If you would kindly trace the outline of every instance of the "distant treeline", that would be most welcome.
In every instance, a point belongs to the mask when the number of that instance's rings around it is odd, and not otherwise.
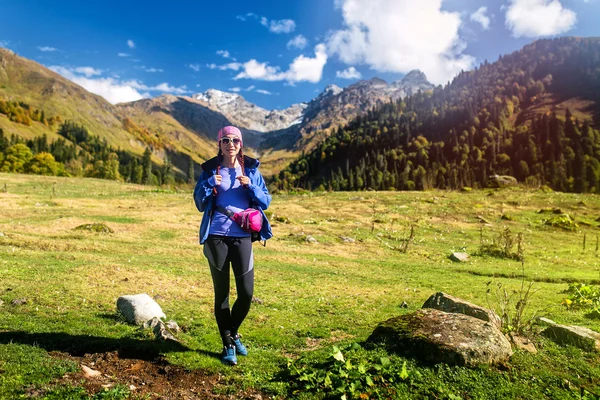
[[[50,127],[61,122],[61,118],[59,115],[47,117],[44,111],[34,108],[27,104],[21,101],[11,101],[0,99],[0,114],[6,115],[11,121],[30,126],[34,120]]]
[[[272,185],[279,189],[364,190],[420,190],[432,188],[457,189],[464,187],[484,187],[490,174],[513,175],[520,181],[537,185],[547,185],[556,190],[600,193],[600,133],[591,123],[597,109],[589,109],[585,121],[578,121],[567,108],[558,115],[548,104],[568,99],[600,103],[600,39],[563,38],[536,42],[491,64],[486,62],[475,70],[459,74],[450,85],[381,105],[334,133],[311,152],[303,155],[273,179]]]
[[[117,180],[135,183],[155,185],[169,184],[183,180],[174,176],[173,167],[166,156],[162,166],[158,167],[154,166],[151,160],[152,151],[147,147],[141,158],[130,153],[108,145],[107,141],[89,133],[86,128],[70,121],[65,121],[59,128],[57,132],[63,138],[50,142],[45,134],[30,140],[25,140],[13,134],[8,138],[0,128],[0,172],[30,173],[35,174],[63,176],[78,176]],[[193,180],[193,162],[190,156],[187,181]]]

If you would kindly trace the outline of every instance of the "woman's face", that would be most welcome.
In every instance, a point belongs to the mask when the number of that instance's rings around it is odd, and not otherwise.
[[[241,148],[241,141],[238,136],[232,135],[228,135],[223,137],[220,141],[219,145],[223,155],[228,156],[237,156]]]

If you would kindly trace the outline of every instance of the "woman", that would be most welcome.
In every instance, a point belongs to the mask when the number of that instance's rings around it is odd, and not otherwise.
[[[243,154],[243,139],[239,128],[227,126],[218,131],[219,152],[217,156],[202,164],[202,172],[194,191],[195,204],[199,211],[204,213],[200,228],[200,244],[204,244],[204,252],[209,264],[214,287],[214,313],[223,342],[222,362],[231,365],[237,364],[237,355],[247,355],[247,350],[241,341],[238,330],[248,313],[253,295],[254,281],[253,255],[251,234],[244,230],[226,214],[236,212],[252,207],[259,210],[263,218],[263,223],[259,235],[261,240],[267,240],[272,236],[271,228],[262,210],[267,209],[271,201],[271,196],[258,169],[259,161]],[[238,297],[232,307],[229,306],[230,266],[234,273]]]

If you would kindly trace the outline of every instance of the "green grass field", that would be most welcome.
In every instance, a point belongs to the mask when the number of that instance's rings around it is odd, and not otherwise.
[[[570,281],[597,285],[600,280],[598,237],[600,198],[593,195],[550,193],[522,188],[465,192],[366,192],[275,194],[270,209],[274,235],[265,248],[255,243],[256,297],[261,301],[253,305],[242,331],[251,353],[234,368],[222,366],[218,358],[220,343],[212,312],[212,286],[209,270],[196,237],[201,216],[194,207],[190,189],[164,189],[99,180],[0,174],[0,325],[0,398],[156,398],[152,392],[132,388],[125,382],[91,391],[85,380],[63,379],[79,372],[81,357],[118,351],[124,358],[153,360],[161,354],[169,365],[213,379],[212,395],[242,397],[249,389],[273,398],[324,398],[329,394],[303,386],[285,374],[288,358],[315,370],[327,360],[335,344],[345,355],[369,364],[386,355],[394,367],[407,363],[408,377],[384,384],[380,397],[450,399],[524,398],[529,399],[595,398],[600,391],[599,355],[555,344],[534,334],[538,354],[516,351],[508,366],[469,368],[421,365],[415,360],[384,354],[384,349],[357,348],[382,320],[418,309],[430,295],[440,290],[486,307],[498,308],[498,298],[487,290],[490,281],[516,291],[521,285],[522,264],[516,260],[479,254],[480,242],[489,243],[506,229],[523,235],[525,279],[537,290],[527,312],[537,311],[560,323],[582,325],[600,331],[600,320],[586,318],[582,311],[567,311],[561,304]],[[150,332],[125,324],[115,313],[118,296],[138,293],[154,295],[166,314],[183,328],[180,346],[155,341]],[[538,210],[557,208],[577,220],[578,228],[572,232],[543,224],[552,215]],[[73,230],[78,225],[103,222],[115,232],[107,234]],[[465,251],[472,255],[467,263],[454,263],[447,257],[454,251]],[[406,253],[397,250],[408,236],[412,224],[415,236]],[[306,243],[306,235],[312,235],[319,243]],[[26,304],[12,305],[14,299],[26,299]],[[170,398],[201,398],[188,394]],[[373,390],[361,398],[377,397]],[[347,244],[341,236],[356,240]],[[399,307],[404,300],[409,308]]]

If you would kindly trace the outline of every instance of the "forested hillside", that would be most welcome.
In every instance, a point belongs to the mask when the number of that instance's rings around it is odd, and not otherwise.
[[[463,187],[484,187],[491,174],[513,175],[521,182],[547,185],[556,190],[600,193],[600,43],[600,38],[561,38],[537,41],[491,64],[486,61],[475,70],[461,73],[449,85],[383,105],[340,129],[310,153],[305,154],[274,178],[274,186],[281,189],[301,188],[310,189],[353,190],[375,189],[420,190],[431,188],[455,189]]]

